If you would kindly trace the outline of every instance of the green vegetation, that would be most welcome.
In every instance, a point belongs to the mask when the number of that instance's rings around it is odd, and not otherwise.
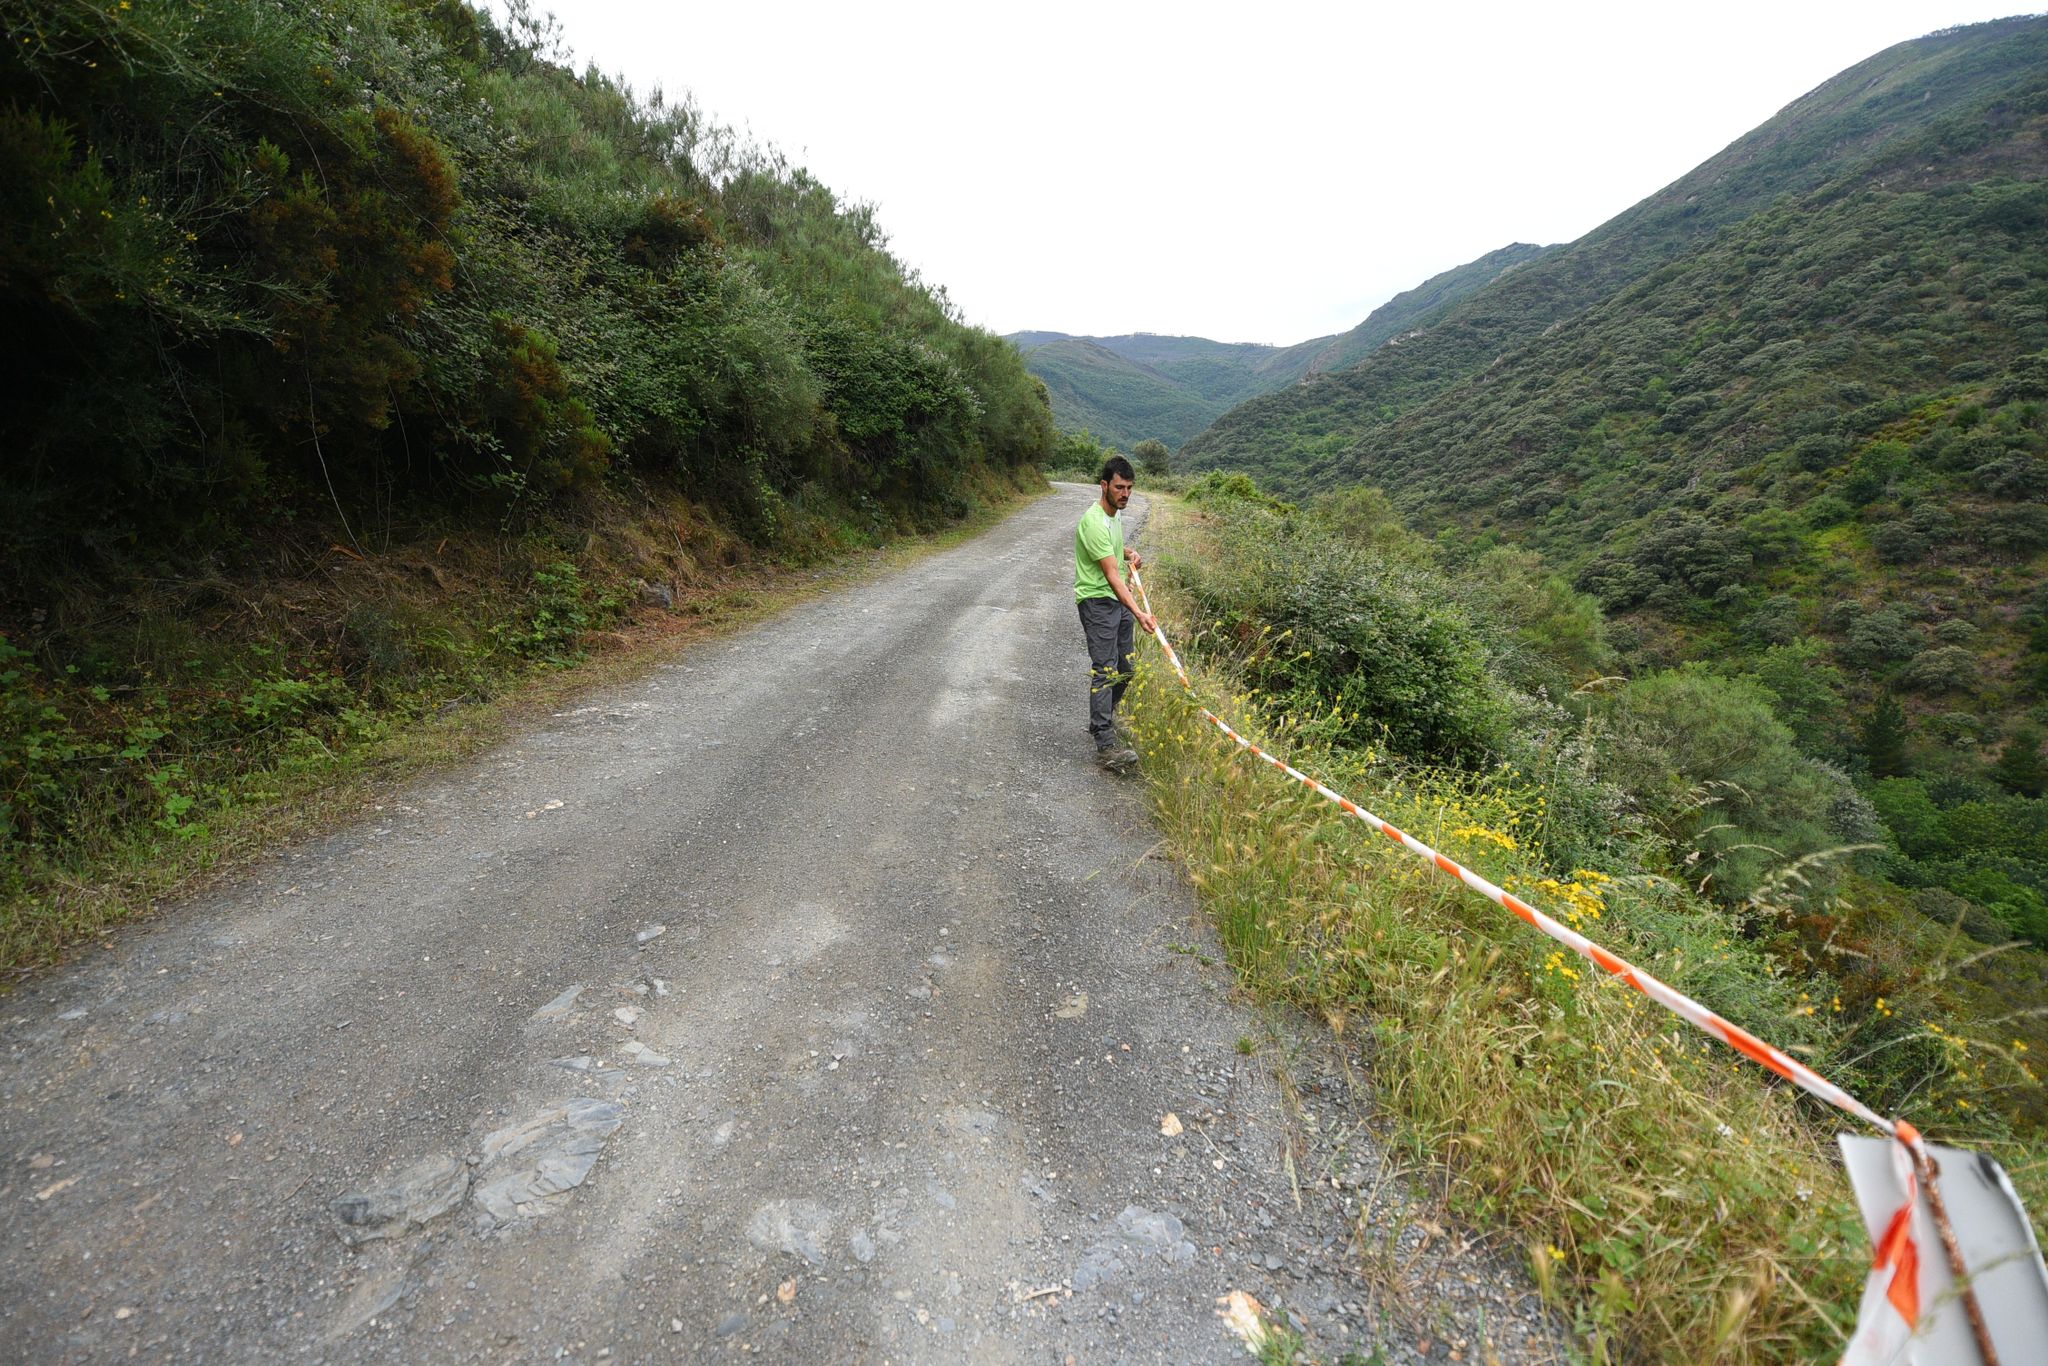
[[[1116,452],[1096,439],[1086,428],[1076,431],[1059,433],[1047,462],[1046,473],[1049,479],[1095,484],[1105,459]]]
[[[1157,438],[1172,450],[1241,401],[1298,382],[1312,374],[1342,368],[1437,314],[1452,303],[1545,251],[1529,244],[1515,244],[1438,275],[1387,302],[1349,332],[1283,347],[1141,333],[1114,337],[1074,337],[1054,332],[1020,332],[1008,338],[1024,352],[1027,367],[1047,385],[1055,417],[1065,430],[1087,429],[1126,449],[1143,439]]]
[[[1556,329],[1635,285],[1657,286],[1674,278],[1687,255],[1754,214],[1831,187],[1817,202],[1858,202],[1970,183],[2003,173],[2022,180],[2036,175],[2040,141],[2030,131],[2048,37],[2048,22],[2023,17],[1950,30],[1888,49],[1832,79],[1685,176],[1571,245],[1551,249],[1443,309],[1416,335],[1376,349],[1360,364],[1246,402],[1186,445],[1187,468],[1242,468],[1284,489],[1336,478],[1367,479],[1401,492],[1376,463],[1379,443],[1402,416],[1449,390],[1481,392],[1493,383],[1491,368],[1523,353],[1542,354]],[[1742,259],[1745,270],[1784,260],[1797,244],[1786,238]],[[1987,210],[1992,219],[2025,222],[2029,200]],[[1880,302],[1865,294],[1853,300],[1862,309]],[[1795,342],[1790,333],[1773,333],[1769,342]]]
[[[973,328],[889,254],[871,209],[844,203],[802,171],[704,124],[696,110],[567,69],[551,26],[517,5],[503,26],[454,0],[355,0],[311,10],[241,1],[95,6],[72,0],[2,0],[10,43],[0,67],[0,358],[14,382],[0,430],[0,888],[6,961],[42,955],[121,910],[77,889],[178,847],[204,848],[246,806],[277,800],[450,702],[489,696],[525,671],[573,660],[640,595],[710,602],[733,567],[808,562],[950,524],[1014,495],[1055,439],[1045,393],[1002,339]]]
[[[1255,388],[1235,387],[1225,396],[1207,395],[1151,367],[1127,359],[1091,338],[1064,338],[1024,351],[1024,362],[1046,387],[1057,422],[1064,430],[1087,430],[1126,450],[1140,439],[1157,438],[1174,448]]]
[[[1961,921],[1981,940],[2017,935],[2048,945],[2042,735],[2048,714],[2048,312],[2048,20],[2019,19],[1949,31],[1891,49],[1843,74],[1643,205],[1457,302],[1434,324],[1339,375],[1241,407],[1179,453],[1183,468],[1242,467],[1284,492],[1364,481],[1380,488],[1407,525],[1427,529],[1449,569],[1470,580],[1555,578],[1598,601],[1606,660],[1584,649],[1546,678],[1505,670],[1553,698],[1611,672],[1612,726],[1665,733],[1617,783],[1644,807],[1711,798],[1694,819],[1709,853],[1766,845],[1715,869],[1723,893],[1738,895],[1774,861],[1835,842],[1885,845],[1854,874],[1871,881],[1852,920]],[[1554,616],[1533,630],[1507,612],[1527,659],[1590,626]],[[2048,999],[2016,971],[2008,1006],[2031,1011]]]
[[[1690,665],[1557,695],[1546,683],[1602,671],[1609,647],[1598,606],[1520,550],[1462,559],[1402,529],[1385,497],[1355,488],[1293,508],[1239,476],[1208,475],[1154,523],[1155,604],[1200,674],[1190,699],[1151,651],[1126,706],[1159,818],[1213,915],[1230,961],[1256,993],[1370,1032],[1377,1094],[1416,1151],[1448,1166],[1454,1204],[1468,1219],[1511,1232],[1594,1360],[1802,1362],[1838,1355],[1867,1269],[1867,1241],[1829,1140],[1840,1120],[1262,765],[1249,763],[1192,714],[1196,698],[1395,824],[1525,896],[1740,1024],[1797,1053],[1877,1107],[1999,1154],[2037,1211],[2043,1207],[2042,1091],[2028,1064],[2048,1043],[2010,1004],[2040,973],[2017,953],[1987,954],[1971,933],[2006,938],[1998,924],[1958,924],[1952,900],[1918,914],[1846,849],[1868,837],[1876,818],[1842,774],[1802,752],[1761,685]],[[1974,830],[2013,819],[2002,798],[1962,820]],[[1946,815],[1926,802],[1927,856],[1939,855]],[[1910,802],[1913,788],[1883,786],[1879,802]]]

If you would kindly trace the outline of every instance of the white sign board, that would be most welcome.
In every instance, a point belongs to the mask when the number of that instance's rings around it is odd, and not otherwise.
[[[2048,1362],[2048,1273],[2023,1206],[2001,1167],[1987,1155],[1928,1143],[1927,1150],[1937,1163],[1940,1192],[2001,1366],[2028,1366]],[[1865,1296],[1865,1318],[1845,1362],[1858,1366],[1974,1366],[1982,1361],[1924,1188],[1918,1192],[1911,1230],[1918,1253],[1920,1323],[1910,1336],[1870,1332],[1872,1315],[1883,1311],[1882,1296]],[[1905,1199],[1892,1139],[1840,1135],[1839,1140],[1862,1215],[1875,1247]]]

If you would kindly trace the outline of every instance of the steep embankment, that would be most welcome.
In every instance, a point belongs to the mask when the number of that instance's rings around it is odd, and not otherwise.
[[[1256,395],[1296,383],[1309,375],[1346,366],[1403,332],[1420,325],[1457,300],[1543,253],[1546,249],[1524,244],[1513,244],[1435,276],[1387,302],[1351,331],[1282,347],[1143,333],[1109,337],[1076,337],[1054,332],[1018,332],[1007,337],[1025,353],[1025,365],[1048,386],[1056,421],[1068,432],[1085,428],[1107,444],[1129,450],[1137,441],[1155,437],[1174,449],[1237,404]]]
[[[1830,82],[1695,172],[1587,238],[1471,296],[1434,325],[1341,374],[1240,408],[1183,451],[1190,464],[1230,460],[1295,491],[1359,482],[1383,486],[1407,520],[1465,565],[1503,539],[1537,551],[1619,619],[1612,637],[1638,682],[1690,660],[1755,691],[1807,752],[1853,774],[1884,824],[1837,821],[1838,843],[1888,837],[1883,882],[1859,890],[1878,916],[1919,913],[1992,941],[2011,933],[2048,943],[2048,765],[2040,749],[2048,702],[2048,260],[2048,20],[2027,18],[1944,33],[1893,48]]]

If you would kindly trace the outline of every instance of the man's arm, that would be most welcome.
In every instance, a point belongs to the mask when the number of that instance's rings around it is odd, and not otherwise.
[[[1114,556],[1104,556],[1098,562],[1115,596],[1135,617],[1138,623],[1148,633],[1156,632],[1156,620],[1153,615],[1142,610],[1131,594]]]

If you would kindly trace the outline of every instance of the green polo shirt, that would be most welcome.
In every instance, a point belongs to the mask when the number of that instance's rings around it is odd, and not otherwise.
[[[1075,536],[1075,596],[1077,601],[1103,597],[1114,598],[1115,594],[1098,561],[1108,557],[1121,564],[1124,550],[1123,529],[1120,516],[1106,514],[1099,498],[1092,502],[1079,521]]]

